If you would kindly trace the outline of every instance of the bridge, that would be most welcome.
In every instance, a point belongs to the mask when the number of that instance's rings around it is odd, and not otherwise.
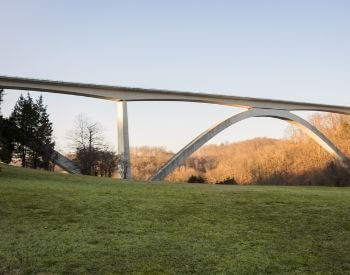
[[[117,115],[118,147],[118,152],[121,157],[121,169],[123,178],[131,178],[131,172],[128,127],[127,102],[140,101],[179,101],[216,104],[241,108],[246,110],[222,121],[211,127],[194,139],[178,152],[153,175],[149,180],[162,180],[187,159],[191,154],[197,150],[204,144],[223,130],[240,121],[254,117],[268,117],[283,120],[298,128],[309,136],[322,147],[326,150],[346,168],[350,170],[350,163],[347,157],[322,133],[307,121],[292,113],[292,111],[316,111],[329,112],[350,115],[350,107],[346,106],[342,106],[310,103],[278,100],[213,94],[208,94],[189,92],[174,91],[155,89],[145,89],[116,86],[56,81],[4,76],[0,76],[0,88],[5,89],[25,90],[56,93],[90,97],[108,100],[116,102],[118,110]],[[62,167],[67,167],[67,159]],[[72,172],[72,169],[67,169],[68,172]]]

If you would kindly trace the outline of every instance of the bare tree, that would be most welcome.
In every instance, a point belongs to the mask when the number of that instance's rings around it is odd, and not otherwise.
[[[111,177],[116,169],[118,164],[118,156],[105,144],[103,134],[103,129],[100,123],[91,120],[82,114],[79,114],[76,119],[74,129],[68,134],[68,138],[73,142],[73,146],[76,152],[75,156],[75,160],[80,167],[82,173],[87,175],[102,176],[106,176]]]
[[[100,123],[92,121],[92,120],[83,114],[79,114],[76,118],[74,128],[73,130],[69,132],[68,137],[73,143],[74,149],[80,149],[90,151],[101,148],[103,145],[104,138],[102,133],[103,129]]]

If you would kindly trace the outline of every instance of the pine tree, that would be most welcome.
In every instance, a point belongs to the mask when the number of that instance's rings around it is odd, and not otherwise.
[[[3,89],[0,89],[0,118],[2,118],[1,111],[1,104],[3,100]]]
[[[10,163],[12,159],[12,155],[14,150],[13,133],[13,129],[12,125],[9,120],[10,119],[4,118],[2,117],[1,110],[1,104],[3,100],[3,91],[4,90],[0,89],[0,161],[2,161],[6,163]]]
[[[28,93],[26,98],[21,95],[15,106],[13,111],[10,117],[10,121],[13,123],[16,130],[15,137],[16,142],[15,149],[15,154],[21,159],[22,167],[42,168],[47,169],[51,169],[50,158],[54,149],[54,143],[52,140],[52,124],[49,120],[49,116],[47,113],[46,106],[44,106],[42,96],[35,102],[32,99]]]
[[[47,106],[43,106],[43,98],[41,95],[36,102],[36,107],[39,117],[36,132],[36,137],[35,144],[40,146],[36,148],[36,158],[34,159],[35,163],[35,167],[34,168],[38,167],[43,168],[47,170],[50,168],[50,159],[54,151],[55,144],[52,140],[52,135],[53,131],[52,124],[49,119],[49,116],[47,112]]]
[[[16,129],[15,138],[16,142],[15,149],[15,153],[21,160],[22,167],[27,167],[28,165],[30,149],[29,148],[32,143],[32,139],[35,125],[35,121],[37,121],[37,117],[35,115],[34,104],[32,99],[28,93],[25,99],[22,94],[18,100],[10,117],[10,120],[14,125]]]
[[[3,135],[4,129],[4,120],[1,113],[1,104],[3,100],[3,89],[0,89],[0,160],[3,160],[3,156],[4,146],[4,133]]]

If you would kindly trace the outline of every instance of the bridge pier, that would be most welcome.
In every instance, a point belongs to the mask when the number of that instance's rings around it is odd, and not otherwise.
[[[129,146],[128,122],[127,107],[127,101],[118,101],[117,104],[117,121],[118,143],[118,153],[120,157],[120,162],[119,169],[120,177],[123,179],[130,179],[131,177],[130,153]]]

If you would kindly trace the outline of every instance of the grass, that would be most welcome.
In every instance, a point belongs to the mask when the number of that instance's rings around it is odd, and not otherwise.
[[[203,274],[224,273],[248,274],[265,273],[319,273],[350,274],[350,188],[259,186],[217,186],[194,184],[177,184],[129,182],[81,176],[72,176],[4,166],[0,175],[0,274],[63,273],[128,273],[173,274],[199,273]]]

